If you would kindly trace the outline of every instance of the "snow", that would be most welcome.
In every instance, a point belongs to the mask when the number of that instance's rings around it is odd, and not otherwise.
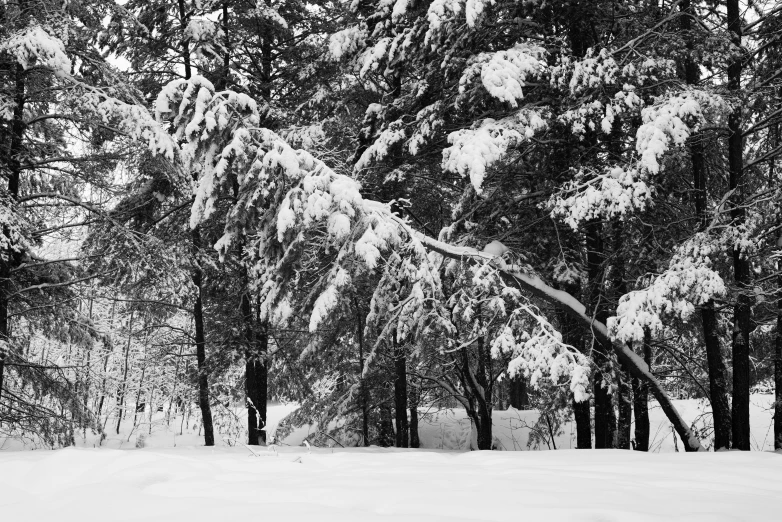
[[[352,26],[332,34],[329,39],[329,49],[331,57],[335,60],[339,60],[346,56],[352,55],[360,49],[364,47],[364,43],[367,36],[366,32],[362,29],[358,27]]]
[[[421,408],[420,436],[423,450],[368,448],[305,448],[300,445],[314,428],[301,426],[274,448],[255,447],[256,457],[243,445],[226,446],[227,437],[218,435],[216,448],[202,448],[192,417],[181,436],[158,418],[151,435],[143,438],[145,448],[135,449],[142,426],[133,432],[128,421],[119,436],[111,434],[101,447],[91,447],[96,441],[77,440],[79,447],[53,451],[10,451],[5,443],[0,455],[0,507],[4,519],[19,522],[53,519],[63,521],[201,521],[228,520],[255,515],[286,520],[314,518],[344,522],[374,520],[516,520],[521,516],[530,520],[693,521],[775,520],[781,492],[782,455],[765,452],[674,453],[675,437],[661,409],[651,402],[651,453],[616,450],[575,450],[574,426],[567,421],[553,441],[558,451],[526,451],[531,429],[539,418],[536,411],[493,411],[495,447],[515,451],[467,452],[471,426],[463,409],[432,411]],[[753,449],[770,449],[773,395],[752,395]],[[686,419],[708,419],[705,401],[674,401]],[[296,405],[269,404],[269,432]]]
[[[536,452],[453,452],[437,450],[348,449],[260,448],[256,458],[244,447],[180,447],[169,449],[116,450],[72,448],[58,451],[4,452],[0,455],[0,506],[4,519],[19,522],[44,520],[77,521],[197,521],[236,520],[255,515],[274,520],[365,521],[377,520],[436,521],[470,520],[621,521],[653,521],[660,520],[703,521],[774,520],[782,493],[780,455],[769,453],[653,454],[616,450]]]
[[[496,240],[493,240],[484,247],[483,252],[495,256],[502,256],[511,250],[501,242]]]
[[[25,70],[35,66],[47,67],[53,71],[56,75],[60,76],[70,74],[72,63],[65,53],[65,47],[62,41],[48,33],[45,29],[38,25],[32,25],[10,37],[6,42],[0,44],[0,52],[7,51],[11,53]]]
[[[481,67],[481,80],[486,90],[494,97],[507,103],[514,108],[518,106],[517,101],[523,99],[522,87],[524,87],[528,78],[539,74],[546,66],[545,61],[545,50],[539,47],[519,44],[513,48],[488,55],[484,53],[478,59],[483,56],[488,59]]]

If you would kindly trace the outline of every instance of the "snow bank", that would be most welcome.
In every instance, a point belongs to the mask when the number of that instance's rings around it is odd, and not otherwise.
[[[257,516],[265,520],[372,521],[538,520],[553,521],[700,521],[775,520],[782,491],[782,457],[771,453],[651,454],[616,450],[540,452],[483,452],[461,453],[436,451],[367,449],[307,451],[301,448],[284,448],[254,457],[244,448],[199,448],[132,451],[70,448],[60,451],[0,452],[0,508],[4,519],[19,522],[46,520],[71,521],[203,521],[242,520]]]

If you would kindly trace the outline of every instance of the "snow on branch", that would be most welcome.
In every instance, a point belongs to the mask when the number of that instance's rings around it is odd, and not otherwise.
[[[501,159],[508,151],[529,140],[537,133],[547,128],[546,114],[543,110],[523,109],[511,116],[500,120],[486,119],[481,121],[472,128],[460,130],[452,133],[448,136],[448,142],[452,145],[443,150],[442,168],[446,170],[468,176],[477,193],[481,194],[487,169]]]
[[[0,52],[6,51],[15,57],[25,70],[35,66],[50,68],[57,76],[69,74],[72,66],[71,61],[66,54],[63,42],[52,35],[39,25],[31,25],[14,34],[5,42],[0,45]]]
[[[717,243],[705,233],[701,232],[683,244],[672,258],[666,271],[654,278],[649,286],[641,290],[631,292],[621,297],[615,317],[609,318],[607,324],[613,339],[620,343],[641,342],[644,337],[644,330],[648,329],[653,333],[661,331],[663,327],[663,319],[667,316],[676,316],[685,321],[689,319],[697,305],[701,305],[714,298],[725,294],[726,290],[724,282],[717,272],[711,268],[711,257],[718,255],[724,250],[724,246]]]

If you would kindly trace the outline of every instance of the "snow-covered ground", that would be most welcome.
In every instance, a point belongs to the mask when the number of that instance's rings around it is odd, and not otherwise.
[[[361,521],[516,520],[548,521],[559,520],[617,521],[678,520],[686,521],[777,520],[782,502],[782,455],[768,452],[675,453],[675,439],[660,409],[652,407],[652,454],[617,450],[573,451],[573,427],[567,422],[554,442],[560,451],[520,451],[466,452],[471,428],[462,410],[446,410],[426,415],[420,427],[422,450],[315,448],[309,450],[298,445],[316,428],[300,427],[274,448],[257,448],[258,458],[228,433],[219,434],[216,448],[203,448],[197,417],[178,418],[167,424],[160,415],[153,415],[153,423],[125,421],[118,436],[107,422],[107,438],[101,442],[95,434],[77,440],[77,447],[53,451],[20,451],[19,440],[0,441],[0,521],[53,521],[210,521],[257,519]],[[527,441],[538,414],[532,411],[495,411],[494,430],[498,449],[527,450]],[[752,428],[755,449],[770,448],[771,396],[753,395]],[[707,405],[698,401],[677,401],[677,407],[689,421],[708,422]],[[271,430],[296,405],[269,405],[269,422]]]
[[[266,450],[256,458],[244,447],[181,447],[170,449],[123,450],[75,448],[53,451],[0,452],[0,518],[5,521],[189,521],[266,520],[364,522],[375,520],[434,521],[482,520],[579,521],[779,521],[782,492],[782,455],[767,452],[679,453],[644,453],[616,450],[537,452],[452,452],[436,450],[326,449],[281,448],[278,453]]]

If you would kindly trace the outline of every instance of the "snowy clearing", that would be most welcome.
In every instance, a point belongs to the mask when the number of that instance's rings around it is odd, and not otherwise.
[[[469,520],[598,521],[641,521],[664,520],[701,521],[774,520],[782,494],[782,454],[731,452],[696,454],[650,454],[617,450],[538,452],[454,452],[423,450],[357,449],[341,450],[285,448],[278,454],[264,450],[263,457],[253,457],[246,448],[193,448],[120,450],[71,448],[57,451],[5,452],[0,455],[0,508],[4,520],[19,522],[48,520],[101,521],[218,521],[254,517],[265,520],[367,521],[372,520],[439,521]]]

